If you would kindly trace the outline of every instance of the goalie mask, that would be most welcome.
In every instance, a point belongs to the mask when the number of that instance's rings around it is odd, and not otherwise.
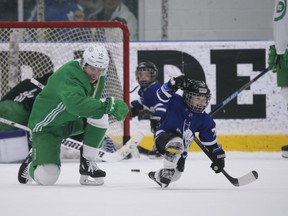
[[[158,72],[158,70],[154,63],[150,62],[142,62],[138,64],[135,74],[136,75],[136,79],[141,87],[145,88],[149,86],[149,85],[157,80]]]
[[[87,47],[84,51],[82,61],[82,69],[87,64],[91,66],[96,68],[105,70],[108,68],[109,62],[109,58],[108,53],[105,47],[97,44]]]
[[[204,81],[192,80],[188,80],[189,84],[189,88],[186,90],[184,92],[183,96],[186,103],[189,108],[192,112],[198,113],[202,113],[208,105],[211,98],[211,94],[209,89],[207,85]]]

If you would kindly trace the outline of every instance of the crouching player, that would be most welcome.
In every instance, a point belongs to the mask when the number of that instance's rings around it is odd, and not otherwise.
[[[20,167],[18,174],[18,182],[25,184],[32,179],[39,184],[44,185],[53,185],[57,180],[60,174],[60,148],[62,140],[72,135],[80,134],[84,132],[83,147],[80,153],[80,183],[86,185],[99,185],[103,184],[106,173],[97,166],[98,155],[99,149],[108,127],[108,115],[114,116],[116,120],[120,121],[124,120],[128,112],[128,107],[124,101],[112,98],[100,99],[104,86],[109,63],[109,58],[108,53],[105,47],[95,44],[87,47],[84,51],[82,58],[70,61],[62,66],[54,73],[50,77],[47,84],[35,100],[29,120],[28,126],[32,131],[32,152],[29,154]],[[83,119],[87,119],[87,123],[84,127]]]
[[[225,164],[225,153],[221,146],[217,144],[215,129],[215,121],[204,111],[209,103],[211,96],[210,91],[205,82],[201,81],[191,80],[183,76],[178,76],[180,77],[173,78],[166,83],[164,83],[157,93],[159,98],[162,102],[167,104],[167,115],[161,124],[156,134],[155,140],[158,151],[164,155],[163,168],[157,171],[153,171],[149,173],[149,177],[162,187],[167,187],[170,183],[178,180],[184,170],[185,161],[187,156],[188,149],[191,144],[196,133],[199,133],[199,138],[214,158],[211,168],[217,173],[221,172]],[[183,96],[174,93],[179,89],[183,90]]]

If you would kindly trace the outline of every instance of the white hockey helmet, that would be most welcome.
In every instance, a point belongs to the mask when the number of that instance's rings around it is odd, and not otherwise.
[[[109,63],[109,58],[108,53],[105,47],[98,44],[93,44],[95,45],[91,45],[84,50],[83,54],[82,67],[83,67],[87,64],[94,67],[102,69],[106,69],[108,67]]]

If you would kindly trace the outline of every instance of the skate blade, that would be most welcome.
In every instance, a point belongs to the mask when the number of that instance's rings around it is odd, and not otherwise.
[[[99,177],[95,178],[97,177],[94,178],[87,175],[81,175],[80,180],[80,184],[83,185],[92,185],[90,186],[103,185],[104,183],[104,177]]]

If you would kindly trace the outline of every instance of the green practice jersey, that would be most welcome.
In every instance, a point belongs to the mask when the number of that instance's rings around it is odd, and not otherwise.
[[[105,84],[105,76],[101,76],[98,81],[99,83],[95,98],[92,97],[96,84],[91,84],[88,77],[81,67],[79,60],[74,60],[65,64],[60,68],[49,78],[46,86],[37,97],[34,103],[30,117],[28,126],[35,132],[48,130],[52,128],[64,126],[69,122],[74,121],[82,117],[88,117],[98,119],[102,117],[105,113],[105,103],[99,100]]]

